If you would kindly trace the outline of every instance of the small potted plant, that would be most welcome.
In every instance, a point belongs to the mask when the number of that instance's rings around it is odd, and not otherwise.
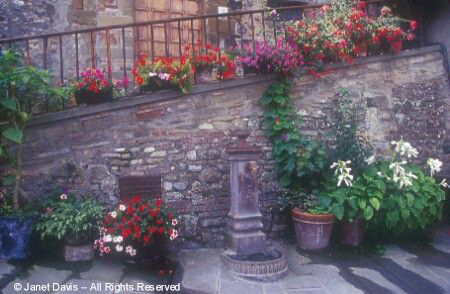
[[[327,205],[323,203],[321,203],[320,192],[314,191],[310,194],[297,190],[286,190],[280,200],[281,210],[291,209],[297,243],[298,247],[303,250],[315,251],[319,251],[328,247],[335,220],[335,215],[329,212]]]
[[[64,258],[66,262],[87,261],[94,259],[93,241],[97,236],[100,224],[104,214],[104,208],[99,202],[91,198],[76,197],[74,193],[63,194],[56,198],[50,199],[45,206],[45,213],[42,213],[36,226],[37,231],[40,233],[41,239],[51,239],[62,240],[65,242],[64,251]]]
[[[85,104],[89,105],[113,101],[114,97],[121,88],[126,88],[128,85],[128,80],[125,76],[121,81],[108,80],[102,70],[97,68],[88,68],[85,71],[81,73],[81,79],[73,83],[69,86],[76,100],[77,105]]]
[[[136,196],[125,202],[121,203],[113,210],[108,213],[104,219],[103,225],[100,238],[96,240],[95,245],[101,255],[114,253],[119,254],[125,254],[128,260],[136,262],[152,262],[161,258],[167,253],[167,243],[175,240],[178,236],[178,222],[173,211],[167,207],[161,199],[153,201],[149,200],[143,200],[140,196]]]
[[[210,44],[206,44],[206,49],[196,50],[192,50],[192,63],[195,69],[196,73],[196,83],[208,83],[214,80],[213,72],[218,66],[218,56],[219,48],[213,48]],[[186,52],[190,54],[190,47],[189,44],[186,48]]]
[[[342,245],[351,246],[358,246],[363,242],[365,233],[365,222],[373,218],[375,212],[379,210],[382,202],[386,186],[381,178],[361,176],[354,180],[350,167],[351,161],[339,161],[331,164],[331,168],[335,170],[333,180],[327,186],[328,190],[326,194],[329,199],[331,210],[336,216],[341,221],[339,225],[340,232],[339,237],[339,241]],[[369,157],[370,162],[373,157]]]
[[[227,56],[223,56],[218,59],[217,64],[217,71],[219,76],[221,80],[234,78],[236,74],[236,66],[233,60],[232,60]]]

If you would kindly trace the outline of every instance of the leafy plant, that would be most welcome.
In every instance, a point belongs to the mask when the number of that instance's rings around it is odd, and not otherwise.
[[[360,175],[367,165],[365,161],[369,156],[370,152],[361,133],[361,125],[364,121],[365,117],[365,110],[363,102],[359,99],[352,100],[350,91],[345,88],[341,88],[338,94],[334,96],[331,102],[332,107],[330,125],[331,125],[332,143],[333,147],[330,156],[333,162],[350,160],[353,168],[353,174],[357,176]]]
[[[194,68],[191,63],[191,60],[184,55],[179,62],[170,58],[159,58],[152,62],[147,60],[145,56],[142,56],[133,71],[134,78],[137,84],[144,90],[161,90],[173,88],[179,88],[184,94],[192,92],[193,82],[193,78]]]
[[[64,240],[70,244],[79,245],[87,242],[93,239],[98,232],[101,221],[104,215],[104,210],[103,205],[93,199],[89,198],[77,199],[74,193],[62,194],[56,199],[52,198],[46,202],[44,214],[42,213],[36,226],[37,231],[39,232],[42,239],[53,238],[60,240]]]
[[[0,127],[1,135],[0,158],[7,158],[14,171],[15,182],[12,194],[12,204],[15,211],[19,211],[19,191],[22,174],[22,168],[23,158],[22,153],[25,136],[24,131],[33,114],[43,107],[45,103],[61,96],[60,92],[50,85],[51,81],[51,77],[47,71],[39,70],[31,66],[24,65],[21,55],[12,49],[9,49],[0,56]],[[6,144],[7,141],[12,142],[17,144],[15,158],[7,153]]]
[[[279,178],[281,186],[285,188],[302,188],[307,194],[313,191],[319,184],[321,180],[321,174],[327,162],[327,156],[324,145],[310,140],[300,133],[299,128],[301,121],[295,108],[290,99],[289,94],[291,83],[287,78],[283,78],[270,85],[260,100],[266,109],[264,114],[267,134],[272,142],[276,168]]]

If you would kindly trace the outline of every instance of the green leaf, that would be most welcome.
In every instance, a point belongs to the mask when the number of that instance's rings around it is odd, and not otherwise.
[[[414,203],[414,196],[412,194],[408,193],[409,194],[406,194],[407,201],[407,205],[410,206],[412,206]]]
[[[379,210],[380,206],[380,202],[378,198],[372,197],[374,198],[370,198],[370,200],[369,200],[372,205],[375,209],[375,210]]]
[[[386,191],[386,184],[383,182],[385,181],[379,180],[377,181],[376,182],[377,188],[384,194]]]
[[[18,127],[14,125],[6,129],[2,132],[2,135],[6,138],[17,143],[21,143],[23,139],[23,133]]]
[[[358,203],[360,208],[362,209],[366,209],[365,208],[367,204],[366,205],[366,200],[364,199],[358,199]]]
[[[278,104],[283,105],[285,104],[286,98],[285,96],[280,95],[276,95],[274,98],[274,102],[275,100]]]
[[[4,107],[9,109],[12,110],[16,111],[17,109],[16,99],[10,97],[6,97],[0,100],[0,104],[4,106]]]
[[[266,94],[264,95],[263,95],[260,101],[263,105],[267,105],[271,103],[272,101],[273,100],[271,95]]]
[[[286,187],[290,185],[292,181],[291,176],[287,174],[286,174],[280,177],[280,184],[282,187]]]
[[[407,222],[408,222],[410,215],[410,211],[407,209],[402,209],[401,211],[401,215],[403,219]]]
[[[345,210],[343,205],[342,205],[337,204],[333,205],[333,211],[338,219],[341,220],[342,220],[344,214],[344,210]]]
[[[373,217],[373,211],[372,207],[368,206],[364,209],[363,217],[364,215],[364,219],[369,220]]]

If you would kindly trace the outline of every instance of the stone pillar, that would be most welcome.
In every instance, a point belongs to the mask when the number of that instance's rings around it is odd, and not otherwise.
[[[238,254],[243,254],[247,255],[264,251],[265,247],[266,236],[262,231],[263,225],[261,221],[262,215],[259,208],[258,193],[258,171],[257,160],[260,154],[259,148],[251,145],[246,140],[249,134],[249,131],[239,131],[237,134],[238,138],[238,142],[226,150],[229,155],[230,163],[231,206],[228,214],[229,218],[227,240],[228,249]]]

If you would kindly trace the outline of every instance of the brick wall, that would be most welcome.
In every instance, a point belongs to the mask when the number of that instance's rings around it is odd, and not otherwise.
[[[279,192],[270,145],[264,133],[261,116],[263,111],[257,101],[270,82],[266,76],[244,77],[232,81],[197,86],[192,94],[184,96],[172,91],[120,100],[116,102],[35,117],[28,133],[25,148],[25,172],[22,190],[27,197],[40,197],[49,192],[54,185],[65,185],[84,193],[89,193],[110,204],[118,202],[118,177],[125,175],[162,175],[163,197],[181,214],[183,243],[186,247],[221,246],[226,225],[229,202],[229,165],[224,148],[236,139],[230,135],[231,131],[240,128],[247,128],[251,131],[250,140],[263,149],[260,161],[260,198],[265,230],[273,237],[284,231],[277,213],[272,211]],[[443,58],[437,46],[403,52],[394,56],[368,58],[354,65],[335,67],[333,73],[320,80],[307,76],[297,77],[292,93],[299,111],[305,118],[304,132],[317,137],[327,130],[327,112],[330,108],[329,100],[341,86],[350,88],[367,102],[365,131],[381,154],[391,141],[402,136],[419,149],[421,163],[429,154],[444,161],[448,178],[450,155],[442,152],[445,133],[445,112],[449,112],[449,85],[443,65]]]

